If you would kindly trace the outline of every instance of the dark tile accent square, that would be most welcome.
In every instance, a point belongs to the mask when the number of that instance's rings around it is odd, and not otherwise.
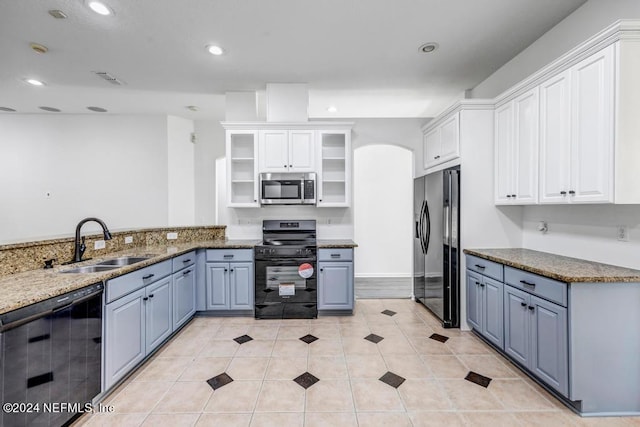
[[[310,344],[315,341],[319,339],[319,338],[309,334],[300,338],[299,339],[304,342],[308,344]]]
[[[218,375],[207,380],[207,383],[215,390],[219,388],[232,382],[233,382],[233,380],[227,373],[223,373]]]
[[[405,378],[404,378],[389,371],[382,376],[379,380],[392,387],[397,388],[405,381]]]
[[[490,378],[474,372],[473,371],[469,371],[469,372],[465,378],[467,380],[474,383],[486,388],[490,383],[492,379]]]
[[[252,340],[253,340],[253,338],[247,335],[242,335],[244,336],[241,336],[234,338],[234,342],[235,341],[239,344],[243,344]]]
[[[306,389],[310,387],[319,381],[320,381],[318,378],[308,372],[305,372],[293,380],[295,382],[302,387]]]
[[[391,310],[385,310],[380,313],[390,316],[394,316],[393,315],[397,314],[397,313]]]
[[[446,336],[445,336],[435,333],[434,333],[428,338],[438,341],[442,343],[444,343],[450,338]]]
[[[383,340],[384,338],[375,334],[371,334],[367,336],[363,339],[367,340],[376,344]]]

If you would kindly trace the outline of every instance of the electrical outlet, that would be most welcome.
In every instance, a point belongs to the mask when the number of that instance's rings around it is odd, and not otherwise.
[[[629,241],[628,230],[627,226],[625,225],[621,225],[617,226],[617,240],[620,241]]]
[[[170,240],[176,240],[178,237],[178,233],[176,232],[171,232],[167,233],[167,239]]]
[[[131,236],[125,236],[124,241],[125,244],[129,244],[133,243],[133,237]]]
[[[103,249],[106,247],[106,243],[105,240],[96,240],[94,243],[94,250]]]

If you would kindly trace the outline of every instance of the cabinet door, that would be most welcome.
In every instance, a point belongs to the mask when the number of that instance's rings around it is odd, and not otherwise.
[[[440,128],[436,126],[436,128],[425,134],[423,139],[424,161],[424,168],[427,169],[440,163],[441,151],[441,141]]]
[[[484,277],[481,285],[482,293],[482,334],[489,340],[502,349],[504,348],[503,310],[503,284],[495,280]]]
[[[540,191],[539,199],[540,203],[563,203],[568,201],[568,195],[570,178],[571,108],[571,70],[568,70],[552,78],[540,85],[540,165],[539,169]]]
[[[145,316],[143,299],[145,295],[145,289],[140,289],[105,306],[105,388],[108,389],[112,386],[144,358],[146,354],[145,345]]]
[[[230,309],[229,279],[228,271],[229,265],[228,263],[207,263],[206,268],[206,287],[207,301],[206,306],[207,310],[226,310]]]
[[[169,276],[154,283],[146,287],[145,304],[146,336],[146,354],[150,353],[172,333],[173,329],[172,304],[172,277]]]
[[[173,329],[175,330],[184,323],[190,319],[195,312],[196,293],[195,270],[195,265],[173,275]]]
[[[289,171],[294,172],[312,172],[316,170],[315,165],[314,131],[289,131],[289,152],[288,156],[289,162]]]
[[[260,172],[285,172],[289,170],[288,147],[288,132],[284,130],[271,130],[267,131],[260,131],[259,150],[259,156]]]
[[[494,196],[495,204],[512,204],[512,195],[516,193],[513,185],[515,168],[513,158],[513,134],[514,130],[513,103],[511,102],[496,109],[495,114],[495,173]]]
[[[530,204],[537,203],[538,195],[538,167],[539,109],[538,88],[534,88],[514,100],[514,125],[515,133],[512,142],[515,154],[514,158],[516,170],[514,174],[515,182],[515,199],[517,204]]]
[[[253,263],[246,262],[248,263],[230,263],[228,276],[230,300],[230,309],[248,309],[252,310],[254,307],[254,282]]]
[[[442,162],[459,157],[459,113],[456,113],[448,119],[440,126],[441,132],[441,152],[439,161]]]
[[[467,269],[467,321],[471,327],[480,332],[482,331],[482,307],[481,305],[482,301],[480,289],[481,291],[482,278],[481,276]]]
[[[531,316],[529,308],[530,295],[524,292],[507,285],[504,285],[504,351],[518,362],[527,367],[530,365],[530,328]]]
[[[537,297],[531,296],[531,306],[534,310],[529,310],[531,319],[531,342],[532,348],[530,369],[547,384],[554,388],[564,395],[568,397],[568,370],[567,317],[565,308]]]
[[[572,68],[572,103],[571,178],[571,201],[579,203],[613,202],[613,170],[614,124],[613,106],[614,98],[614,63],[613,58],[614,44],[581,62]]]
[[[328,263],[318,263],[319,272],[318,281],[318,310],[324,309],[353,310],[353,263],[349,262],[342,262]]]

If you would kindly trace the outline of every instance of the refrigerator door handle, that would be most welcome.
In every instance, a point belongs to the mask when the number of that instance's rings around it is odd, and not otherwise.
[[[426,256],[428,251],[430,235],[430,218],[428,204],[426,200],[424,201],[422,219],[423,217],[422,236],[423,251]]]

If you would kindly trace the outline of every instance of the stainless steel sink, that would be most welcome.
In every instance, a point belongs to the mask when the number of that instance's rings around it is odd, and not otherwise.
[[[95,265],[98,266],[114,266],[118,267],[125,266],[133,264],[144,261],[151,257],[142,257],[126,256],[100,262]]]
[[[72,269],[59,271],[59,273],[92,273],[103,272],[119,268],[119,266],[115,265],[89,265],[87,266],[79,267]]]

